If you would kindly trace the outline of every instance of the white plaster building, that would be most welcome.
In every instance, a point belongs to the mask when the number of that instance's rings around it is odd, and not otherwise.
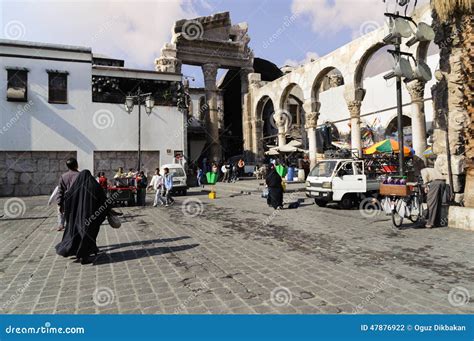
[[[109,178],[118,167],[137,168],[138,115],[137,104],[130,115],[123,105],[125,96],[139,88],[144,92],[152,92],[155,99],[155,106],[149,117],[142,106],[141,130],[142,169],[150,172],[161,164],[174,162],[176,154],[186,153],[184,114],[178,109],[176,95],[181,87],[182,74],[128,69],[123,67],[123,61],[102,56],[94,56],[90,48],[5,40],[0,40],[0,176],[0,195],[26,195],[50,193],[56,184],[60,173],[65,170],[64,160],[71,156],[77,157],[81,169],[88,169],[92,172],[105,171]]]

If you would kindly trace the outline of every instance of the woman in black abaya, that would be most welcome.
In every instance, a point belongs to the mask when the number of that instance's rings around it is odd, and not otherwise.
[[[66,225],[62,240],[56,247],[57,254],[65,257],[74,256],[84,264],[92,262],[90,255],[98,253],[96,241],[100,226],[105,219],[110,209],[106,200],[106,195],[104,191],[88,170],[83,170],[79,174],[69,190],[65,193],[65,201],[64,210]]]
[[[283,206],[283,194],[282,179],[280,175],[276,171],[276,170],[273,164],[269,173],[266,178],[266,184],[268,188],[268,194],[267,203],[275,209],[281,209]]]

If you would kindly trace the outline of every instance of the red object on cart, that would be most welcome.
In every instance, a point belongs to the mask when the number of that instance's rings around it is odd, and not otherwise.
[[[396,172],[397,170],[396,166],[392,165],[383,165],[381,168],[383,172],[390,173]]]

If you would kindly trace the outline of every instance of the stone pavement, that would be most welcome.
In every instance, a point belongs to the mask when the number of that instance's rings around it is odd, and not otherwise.
[[[218,184],[218,199],[210,201],[201,189],[191,189],[187,197],[177,197],[175,206],[167,208],[123,208],[123,226],[116,231],[104,223],[97,242],[103,252],[92,265],[80,265],[55,254],[54,248],[63,234],[55,231],[55,208],[46,206],[47,197],[5,198],[0,199],[0,214],[9,213],[0,220],[0,312],[11,313],[320,313],[474,313],[474,305],[469,295],[474,295],[474,256],[472,250],[474,233],[462,230],[442,228],[430,230],[409,227],[400,231],[391,230],[389,220],[384,214],[366,218],[359,210],[341,210],[334,208],[319,208],[308,199],[298,209],[275,211],[267,206],[258,189],[258,181],[251,180],[233,184]],[[287,200],[295,200],[304,193],[286,193]],[[303,185],[289,185],[291,191]],[[251,194],[239,194],[241,188]]]

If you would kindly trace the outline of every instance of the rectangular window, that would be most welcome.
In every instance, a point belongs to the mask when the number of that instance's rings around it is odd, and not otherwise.
[[[67,104],[68,100],[67,95],[67,72],[48,72],[49,79],[48,83],[49,95],[48,102],[51,103],[63,104]]]
[[[18,102],[27,102],[27,76],[28,72],[27,70],[13,69],[7,69],[7,101]]]

